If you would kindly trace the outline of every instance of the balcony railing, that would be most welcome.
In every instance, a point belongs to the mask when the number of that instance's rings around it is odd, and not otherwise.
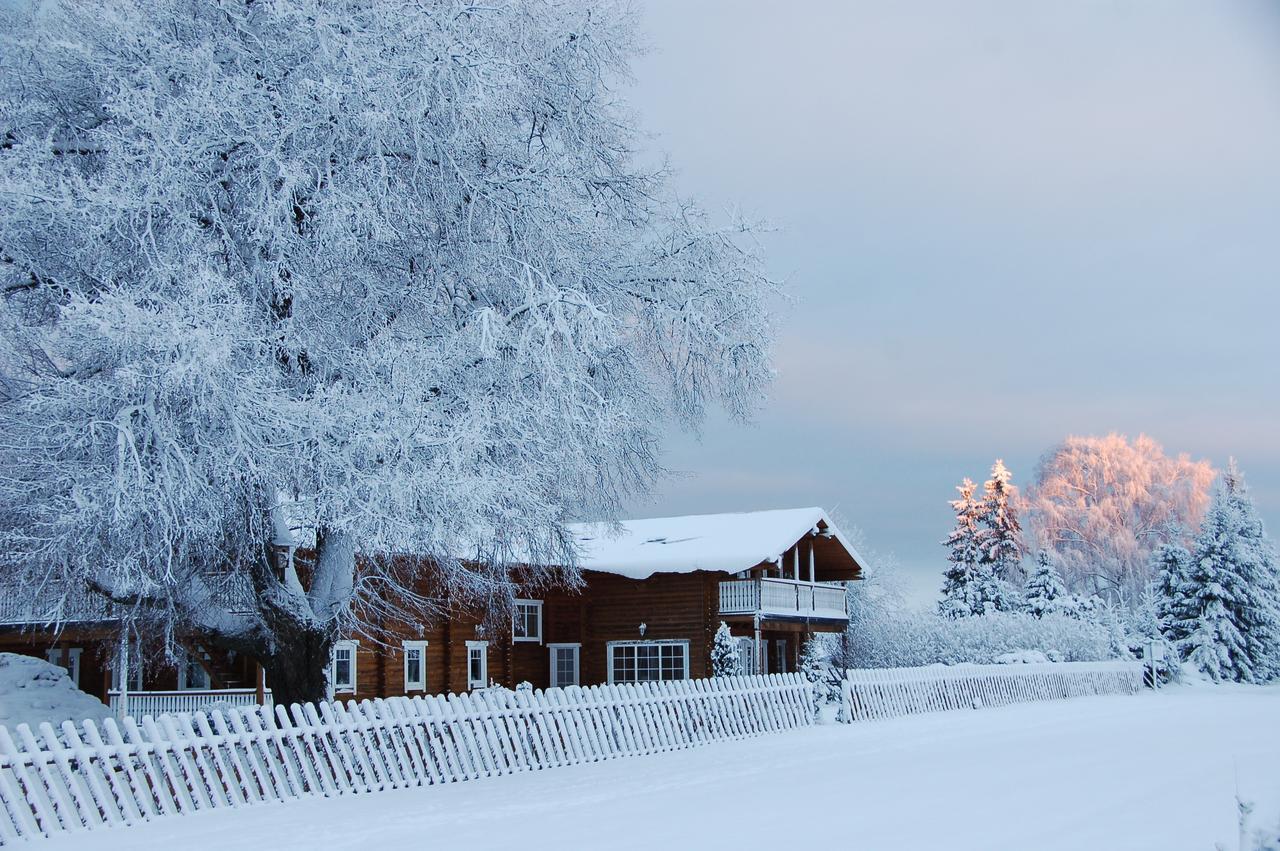
[[[759,579],[722,581],[719,587],[719,614],[755,614],[847,620],[848,614],[845,588],[841,585],[826,583],[813,583],[780,579],[767,578]]]

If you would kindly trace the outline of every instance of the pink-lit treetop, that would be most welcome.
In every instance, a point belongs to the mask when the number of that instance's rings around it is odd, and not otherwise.
[[[1186,543],[1186,535],[1198,526],[1206,508],[1215,471],[1206,460],[1193,461],[1186,453],[1170,458],[1156,440],[1141,434],[1134,441],[1115,433],[1104,436],[1070,436],[1042,457],[1033,483],[1025,490],[1024,511],[1027,529],[1036,546],[1055,551],[1064,579],[1073,590],[1136,598],[1151,577],[1150,556],[1163,543]]]

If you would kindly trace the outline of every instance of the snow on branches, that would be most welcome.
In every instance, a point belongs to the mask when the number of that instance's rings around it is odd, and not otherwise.
[[[668,189],[665,173],[634,162],[640,132],[616,88],[637,48],[634,12],[623,5],[522,0],[491,6],[445,1],[396,8],[333,2],[221,3],[140,0],[116,4],[40,3],[39,14],[7,11],[0,60],[0,434],[0,541],[9,575],[81,585],[240,645],[266,661],[274,684],[290,690],[270,661],[296,634],[308,634],[315,675],[336,632],[354,630],[388,600],[429,607],[414,583],[429,562],[448,590],[501,605],[511,599],[510,563],[573,564],[575,551],[563,523],[586,512],[605,516],[659,475],[655,429],[665,416],[695,425],[711,403],[745,415],[770,377],[768,298],[774,293],[743,221],[721,227]],[[306,593],[265,558],[283,494],[319,547]],[[252,604],[232,614],[209,576],[234,579]],[[370,558],[356,576],[355,550],[368,554],[413,553],[414,560]]]

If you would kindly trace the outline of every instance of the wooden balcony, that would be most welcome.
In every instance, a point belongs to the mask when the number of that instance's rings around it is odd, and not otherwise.
[[[719,611],[721,615],[759,615],[767,617],[848,622],[846,590],[842,585],[769,578],[721,581],[719,588]]]

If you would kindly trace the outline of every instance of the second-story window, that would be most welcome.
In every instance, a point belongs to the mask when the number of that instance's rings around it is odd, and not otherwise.
[[[513,621],[513,641],[518,642],[542,642],[542,608],[543,604],[541,600],[516,600]]]

